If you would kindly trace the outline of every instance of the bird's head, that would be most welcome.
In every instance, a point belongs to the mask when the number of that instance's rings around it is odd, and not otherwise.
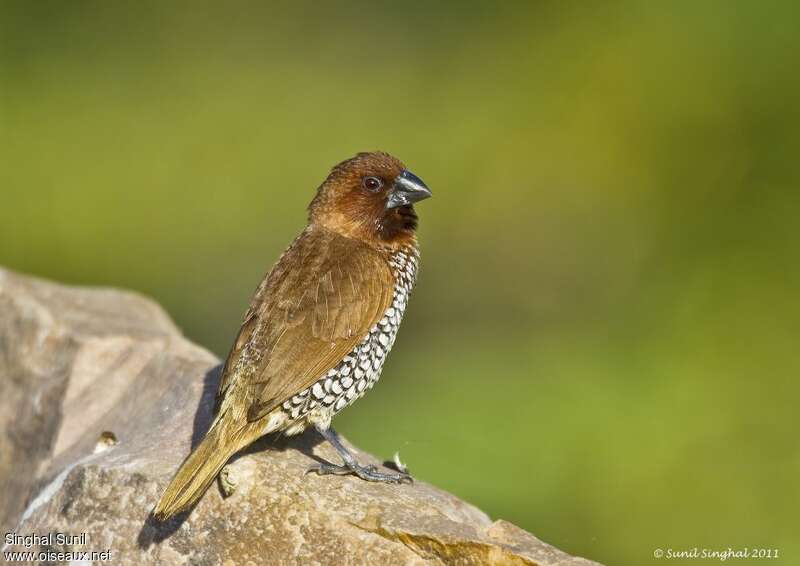
[[[322,226],[344,235],[368,242],[401,245],[413,240],[417,224],[417,217],[412,204],[431,196],[431,192],[422,180],[406,169],[402,162],[385,152],[359,153],[359,154],[335,166],[318,190],[317,194],[309,206],[309,220],[312,225]]]

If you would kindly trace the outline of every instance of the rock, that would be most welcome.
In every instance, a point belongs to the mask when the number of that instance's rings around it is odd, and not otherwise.
[[[226,500],[214,486],[191,512],[160,525],[148,515],[174,471],[208,427],[221,365],[211,353],[187,341],[159,306],[134,293],[103,289],[71,288],[0,270],[0,398],[5,410],[0,412],[2,460],[0,464],[0,517],[4,530],[20,536],[52,533],[51,539],[6,540],[4,551],[34,551],[40,561],[101,560],[104,555],[60,555],[56,552],[109,552],[113,564],[500,564],[587,565],[596,563],[570,556],[505,521],[492,521],[477,508],[423,482],[400,486],[368,483],[354,478],[303,474],[317,460],[339,461],[334,451],[313,432],[288,441],[266,437],[234,460],[229,471],[238,489]],[[374,457],[358,452],[359,459],[379,463]],[[77,537],[67,541],[59,533]]]

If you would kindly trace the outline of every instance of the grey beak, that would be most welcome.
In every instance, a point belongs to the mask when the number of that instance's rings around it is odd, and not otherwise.
[[[390,209],[411,204],[422,200],[431,197],[432,193],[422,180],[408,170],[403,170],[401,174],[395,179],[393,188],[386,202],[385,208]]]

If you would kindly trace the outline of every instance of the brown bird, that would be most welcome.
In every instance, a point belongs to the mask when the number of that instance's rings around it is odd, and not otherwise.
[[[332,416],[359,398],[375,384],[394,340],[416,277],[419,254],[416,237],[417,217],[412,204],[432,195],[427,186],[394,157],[382,152],[361,153],[334,167],[309,205],[308,225],[281,256],[256,291],[224,367],[216,399],[215,418],[204,439],[185,460],[154,509],[154,516],[162,521],[188,508],[201,497],[231,456],[264,435],[279,431],[292,436],[313,425],[343,458],[343,465],[323,464],[311,469],[320,474],[353,474],[365,480],[397,483],[410,480],[409,474],[380,472],[373,466],[361,466],[330,427]]]

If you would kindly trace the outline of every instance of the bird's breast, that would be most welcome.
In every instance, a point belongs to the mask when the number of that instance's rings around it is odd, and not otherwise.
[[[385,360],[394,343],[417,274],[419,255],[416,248],[405,248],[389,254],[389,261],[395,280],[392,302],[381,318],[354,349],[310,387],[296,394],[282,404],[283,411],[290,420],[296,422],[302,418],[315,422],[327,422],[335,414],[358,399],[378,381]]]

